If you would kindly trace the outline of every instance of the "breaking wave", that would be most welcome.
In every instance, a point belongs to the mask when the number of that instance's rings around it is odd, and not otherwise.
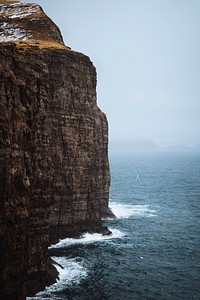
[[[57,244],[53,245],[50,246],[49,249],[64,248],[70,245],[75,244],[86,244],[95,242],[99,242],[107,240],[121,238],[126,235],[125,234],[125,233],[119,230],[110,228],[112,229],[110,229],[112,233],[111,235],[104,235],[97,233],[92,233],[94,234],[87,233],[83,234],[80,238],[67,238],[59,241]]]
[[[123,204],[111,201],[109,206],[117,218],[128,218],[135,215],[146,216],[156,216],[155,212],[156,212],[155,210],[151,209],[150,205],[137,205]]]
[[[74,284],[79,284],[81,280],[87,277],[87,269],[83,266],[81,262],[76,262],[76,260],[75,259],[71,259],[64,257],[52,257],[52,258],[55,262],[59,264],[60,265],[54,264],[59,273],[59,278],[56,283],[46,288],[44,291],[37,293],[35,297],[28,297],[27,300],[49,299],[57,299],[54,293],[56,292],[62,291],[66,288]]]

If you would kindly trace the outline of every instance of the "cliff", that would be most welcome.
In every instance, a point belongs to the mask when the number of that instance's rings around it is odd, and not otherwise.
[[[0,299],[25,299],[26,295],[33,295],[47,285],[55,282],[58,275],[56,269],[52,266],[48,251],[49,244],[67,236],[76,236],[85,231],[109,232],[102,224],[102,218],[110,214],[108,207],[108,198],[110,179],[107,151],[108,143],[108,128],[106,116],[98,107],[96,101],[96,70],[88,57],[65,46],[58,27],[46,16],[41,8],[35,4],[19,3],[9,4],[0,4],[0,162],[0,295]]]

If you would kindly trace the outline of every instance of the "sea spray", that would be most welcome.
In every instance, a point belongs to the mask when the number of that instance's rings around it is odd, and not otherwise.
[[[64,257],[52,257],[52,258],[56,263],[54,264],[59,273],[59,278],[56,283],[48,287],[43,291],[37,293],[35,297],[28,297],[27,300],[44,299],[60,299],[55,297],[55,293],[57,293],[74,284],[75,282],[76,286],[83,278],[86,278],[87,274],[87,270],[83,265],[81,261],[77,262],[75,261],[77,260]]]
[[[154,214],[156,211],[152,209],[150,205],[136,205],[124,204],[117,202],[110,201],[110,207],[113,212],[117,218],[128,218],[135,215],[145,216]]]
[[[50,250],[53,249],[65,248],[66,247],[73,244],[85,244],[97,242],[102,242],[102,241],[114,239],[121,238],[124,236],[125,236],[125,232],[123,232],[117,229],[114,229],[110,228],[112,235],[110,235],[106,236],[98,233],[92,233],[94,234],[87,233],[83,234],[80,238],[68,238],[61,240],[56,244],[49,247]]]

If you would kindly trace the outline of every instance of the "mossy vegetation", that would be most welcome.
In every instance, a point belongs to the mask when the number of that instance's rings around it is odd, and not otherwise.
[[[29,50],[32,47],[37,47],[41,49],[46,48],[60,49],[71,50],[70,48],[58,42],[50,40],[40,40],[28,39],[24,41],[23,40],[19,40],[15,41],[15,43],[17,47],[18,50],[25,51]]]

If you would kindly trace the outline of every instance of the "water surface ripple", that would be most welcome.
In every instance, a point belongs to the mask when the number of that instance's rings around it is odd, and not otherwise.
[[[200,224],[200,155],[193,153],[173,154],[160,153],[140,154],[129,156],[115,156],[110,158],[112,175],[111,198],[111,207],[117,216],[117,220],[108,220],[107,225],[113,232],[113,236],[103,237],[98,234],[86,234],[80,239],[65,239],[50,248],[51,254],[65,269],[58,269],[61,273],[59,282],[30,299],[85,300],[119,300],[124,299],[137,300],[185,300],[200,299],[200,240],[199,236]]]

